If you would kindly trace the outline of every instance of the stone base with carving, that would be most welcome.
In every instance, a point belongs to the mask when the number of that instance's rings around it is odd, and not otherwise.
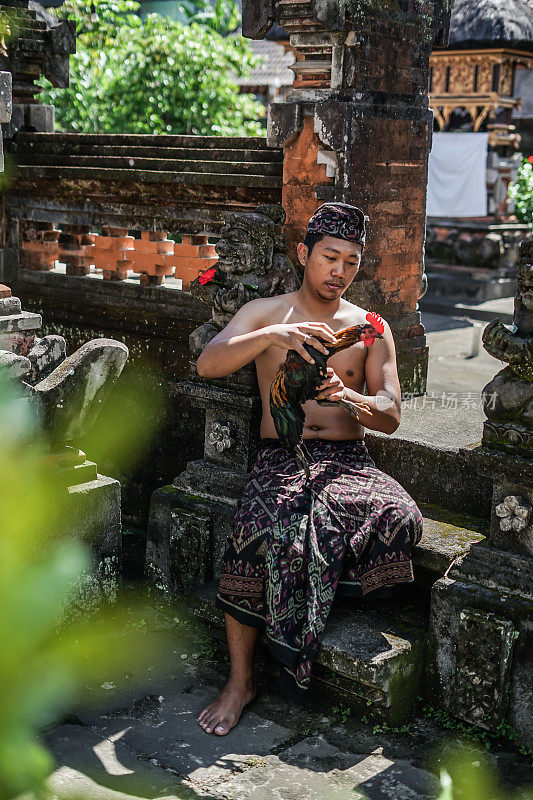
[[[460,565],[453,568],[448,577],[438,580],[432,588],[430,634],[432,682],[443,705],[462,720],[495,733],[501,723],[508,723],[518,732],[520,741],[529,747],[533,744],[533,675],[531,659],[532,647],[533,596],[530,577],[533,559],[475,544]]]
[[[190,381],[180,384],[180,389],[205,416],[204,459],[189,462],[185,471],[178,476],[171,485],[160,488],[152,495],[147,539],[145,584],[151,589],[172,596],[183,594],[219,575],[225,541],[232,531],[236,503],[243,491],[247,476],[255,459],[259,441],[260,401],[254,367],[248,367],[223,379]]]
[[[115,479],[98,474],[95,462],[84,460],[69,470],[58,470],[58,479],[63,484],[67,497],[63,511],[61,535],[87,544],[92,554],[91,564],[79,577],[74,586],[69,587],[69,602],[59,623],[63,623],[84,613],[94,612],[104,603],[115,601],[121,583],[122,563],[121,500],[121,484]]]
[[[494,732],[501,723],[508,723],[518,732],[520,742],[530,747],[533,743],[533,544],[533,472],[529,458],[481,446],[470,452],[478,472],[493,480],[490,532],[486,541],[471,547],[470,552],[454,565],[447,576],[437,581],[432,587],[430,635],[432,682],[443,704],[460,719]]]

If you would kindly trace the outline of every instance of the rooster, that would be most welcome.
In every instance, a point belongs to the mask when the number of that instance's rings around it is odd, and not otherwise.
[[[367,323],[351,326],[335,333],[336,343],[322,342],[329,352],[325,353],[304,342],[304,347],[314,360],[314,364],[309,363],[295,350],[289,350],[275,377],[270,389],[270,409],[279,440],[296,455],[303,467],[307,478],[309,478],[309,455],[303,443],[302,435],[306,417],[302,404],[308,400],[316,398],[319,388],[327,376],[327,361],[333,354],[345,349],[360,341],[366,346],[373,344],[376,338],[383,338],[384,324],[382,318],[376,312],[368,312],[366,316]],[[371,409],[364,403],[345,400],[332,401],[325,400],[317,400],[318,404],[326,406],[336,405],[343,408],[359,420],[358,409],[372,415]]]

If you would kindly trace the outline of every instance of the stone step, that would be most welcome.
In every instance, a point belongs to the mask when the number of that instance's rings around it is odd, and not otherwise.
[[[448,301],[451,305],[455,302],[460,302],[473,305],[501,298],[513,297],[517,288],[516,278],[497,276],[488,277],[480,276],[470,276],[462,274],[440,274],[436,272],[427,271],[428,285],[427,297],[429,301]]]
[[[459,514],[440,508],[436,508],[424,503],[418,503],[423,515],[423,534],[419,543],[413,548],[412,555],[416,578],[418,572],[431,580],[442,577],[454,560],[468,551],[471,545],[481,541],[485,538],[489,528],[489,521],[464,514]]]
[[[482,303],[472,304],[453,297],[434,297],[430,295],[425,295],[419,302],[421,311],[431,312],[447,316],[462,317],[485,321],[489,321],[498,317],[504,324],[512,324],[513,320],[513,313],[504,311],[495,310],[485,307],[487,303]]]
[[[12,152],[29,157],[45,156],[114,156],[190,160],[219,160],[245,163],[254,162],[283,163],[283,150],[275,148],[268,149],[192,147],[168,146],[164,143],[157,146],[140,144],[130,145],[87,143],[56,141],[21,141],[17,138],[12,142],[7,143],[7,148]]]
[[[140,157],[134,154],[116,156],[112,155],[106,156],[96,153],[89,155],[51,155],[44,153],[19,154],[18,166],[23,167],[35,166],[46,167],[95,167],[99,168],[153,170],[199,173],[244,174],[257,175],[282,175],[282,164],[274,162],[242,161],[225,160],[221,158],[214,160],[187,160],[176,157],[172,158],[151,158]]]
[[[265,137],[232,137],[142,134],[98,134],[47,132],[18,132],[16,140],[18,145],[26,148],[31,145],[34,147],[41,146],[45,152],[48,147],[61,142],[69,147],[79,144],[98,146],[133,146],[172,147],[226,149],[240,149],[263,150],[270,152],[277,149],[267,147]]]
[[[35,180],[53,180],[66,179],[71,181],[80,180],[101,180],[134,181],[150,183],[181,183],[191,185],[230,186],[280,188],[282,184],[282,177],[257,174],[245,175],[233,173],[228,174],[220,173],[178,172],[158,169],[142,170],[133,167],[120,169],[100,167],[74,167],[54,166],[44,167],[39,166],[17,166],[17,175],[20,180],[30,179]]]
[[[349,702],[373,711],[395,723],[405,720],[415,707],[416,699],[422,688],[425,652],[425,638],[427,627],[427,610],[423,603],[412,603],[410,608],[403,606],[401,613],[396,607],[396,601],[387,601],[391,604],[389,613],[383,610],[385,602],[343,601],[335,603],[329,616],[313,671],[313,695],[318,696],[325,691],[349,695]],[[187,597],[190,610],[203,621],[211,626],[215,635],[223,635],[223,614],[215,608],[214,601],[216,593],[215,584],[205,584]]]
[[[455,392],[457,407],[445,407],[452,394],[435,393],[402,401],[402,420],[399,430],[390,436],[378,431],[366,431],[365,438],[369,452],[377,467],[396,479],[416,501],[421,508],[422,502],[437,507],[435,519],[441,519],[441,512],[456,512],[481,519],[490,519],[492,481],[480,472],[480,462],[491,458],[481,447],[484,415],[481,405],[481,389],[477,392]],[[470,527],[460,522],[457,527]]]

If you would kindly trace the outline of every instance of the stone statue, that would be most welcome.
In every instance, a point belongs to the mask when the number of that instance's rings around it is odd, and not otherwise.
[[[120,342],[102,338],[91,341],[83,345],[74,353],[67,357],[65,340],[61,336],[51,335],[39,338],[36,333],[42,325],[41,315],[21,310],[20,299],[12,297],[10,288],[0,284],[0,373],[9,379],[17,381],[25,397],[34,405],[36,415],[42,423],[42,429],[53,448],[73,441],[92,426],[102,406],[103,401],[118,378],[128,357],[128,348]]]
[[[497,319],[491,321],[486,327],[482,337],[484,346],[489,354],[508,364],[483,389],[484,412],[488,418],[484,428],[483,444],[499,447],[523,454],[530,454],[533,449],[533,242],[526,242],[521,245],[521,261],[518,273],[518,289],[515,298],[513,324],[510,329]]]
[[[17,403],[41,423],[32,438],[41,438],[46,466],[62,491],[61,517],[56,526],[57,537],[66,536],[90,543],[91,562],[69,587],[69,604],[62,607],[56,621],[58,628],[79,614],[96,610],[102,601],[115,601],[120,582],[122,553],[120,483],[115,479],[98,473],[96,463],[90,461],[77,445],[77,440],[90,429],[102,408],[106,397],[118,378],[128,358],[128,349],[122,342],[101,338],[89,341],[67,357],[65,339],[59,335],[37,336],[42,324],[41,315],[22,310],[20,300],[12,296],[10,288],[0,284],[0,383],[6,381],[16,387]]]
[[[212,338],[226,326],[237,310],[252,299],[294,291],[300,287],[300,280],[292,263],[286,255],[287,243],[282,228],[286,218],[285,212],[280,205],[261,205],[254,212],[230,213],[221,232],[221,237],[214,247],[220,259],[211,271],[213,279],[203,284],[198,277],[191,285],[191,293],[212,308],[212,319],[195,330],[190,337],[191,354],[196,358]]]

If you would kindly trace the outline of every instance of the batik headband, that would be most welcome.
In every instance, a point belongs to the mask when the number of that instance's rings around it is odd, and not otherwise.
[[[333,203],[325,203],[316,210],[309,220],[307,228],[307,234],[327,235],[359,243],[364,250],[366,238],[366,223],[369,219],[360,208],[349,204]]]

